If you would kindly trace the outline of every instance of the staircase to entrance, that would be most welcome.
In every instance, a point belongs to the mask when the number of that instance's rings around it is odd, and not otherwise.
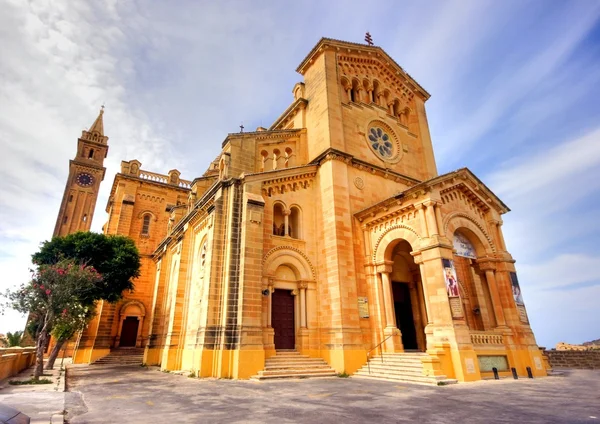
[[[386,353],[370,358],[366,364],[353,375],[353,377],[390,380],[411,383],[434,385],[444,385],[456,383],[456,379],[450,379],[445,376],[428,376],[424,374],[422,359],[428,354],[420,352],[406,352],[404,353]]]
[[[143,361],[144,348],[129,348],[117,348],[112,350],[108,355],[101,358],[95,361],[92,365],[126,365],[130,366],[135,365],[141,365]]]
[[[336,372],[321,358],[313,358],[306,355],[302,355],[298,352],[294,350],[278,350],[275,355],[265,360],[265,369],[258,372],[258,374],[251,379],[262,380],[270,380],[277,379],[327,377],[336,376]]]

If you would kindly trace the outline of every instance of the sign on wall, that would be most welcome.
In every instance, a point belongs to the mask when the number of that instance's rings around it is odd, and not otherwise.
[[[469,240],[463,235],[457,232],[454,232],[453,246],[457,256],[459,256],[473,259],[477,258],[475,250],[473,246]]]
[[[362,318],[369,318],[368,298],[366,297],[358,297],[358,307],[359,317]]]

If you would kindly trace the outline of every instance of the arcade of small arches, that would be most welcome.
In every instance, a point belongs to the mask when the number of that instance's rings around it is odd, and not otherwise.
[[[342,97],[345,103],[351,102],[358,103],[374,104],[386,109],[389,114],[397,118],[403,126],[408,126],[409,118],[412,109],[408,106],[408,100],[403,94],[399,97],[395,96],[393,92],[383,86],[376,78],[372,81],[366,78],[360,80],[356,77],[349,78],[343,75],[340,82],[343,88]]]
[[[270,153],[266,150],[262,150],[260,154],[261,160],[261,165],[260,172],[272,169],[274,170],[294,166],[294,156],[293,151],[291,147],[286,147],[281,150],[278,148],[274,148]]]
[[[293,205],[288,208],[286,206],[282,201],[276,201],[273,206],[273,236],[290,237],[296,239],[301,239],[302,224],[301,213],[301,208],[297,205]]]

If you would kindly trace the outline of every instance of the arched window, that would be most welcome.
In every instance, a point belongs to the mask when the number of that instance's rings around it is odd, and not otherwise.
[[[281,154],[279,150],[278,149],[274,149],[273,152],[273,169],[277,169],[278,167],[278,159],[279,159]]]
[[[293,164],[290,163],[292,154],[292,149],[289,147],[288,146],[285,150],[285,156],[284,167],[287,168]]]
[[[268,152],[264,150],[261,153],[261,171],[265,171],[265,168],[266,162],[268,159]]]
[[[379,96],[381,91],[379,82],[377,81],[373,81],[373,101],[374,103],[379,105]]]
[[[360,90],[360,86],[357,80],[353,80],[352,82],[351,97],[351,101],[354,102],[360,102],[360,93],[359,95]]]
[[[93,159],[94,157],[94,149],[90,149],[88,153],[88,157],[89,159]]]
[[[73,198],[73,196],[71,193],[69,196],[68,202],[72,202]]]
[[[142,226],[141,235],[148,236],[150,227],[151,215],[149,214],[145,214],[143,217],[143,221]]]
[[[273,235],[281,236],[285,236],[285,225],[284,208],[281,203],[276,203],[273,208]]]
[[[292,238],[299,239],[301,238],[301,213],[299,207],[293,206],[290,210],[290,214],[288,222],[288,228],[289,234]]]

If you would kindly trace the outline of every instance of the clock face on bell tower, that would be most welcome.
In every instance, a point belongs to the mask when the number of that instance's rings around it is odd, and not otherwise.
[[[103,124],[103,108],[89,130],[84,130],[78,140],[76,157],[70,161],[68,178],[54,232],[54,236],[64,236],[79,231],[89,231],[91,225],[98,194],[100,183],[104,176],[105,170],[103,162],[108,150],[108,137],[104,135]]]

